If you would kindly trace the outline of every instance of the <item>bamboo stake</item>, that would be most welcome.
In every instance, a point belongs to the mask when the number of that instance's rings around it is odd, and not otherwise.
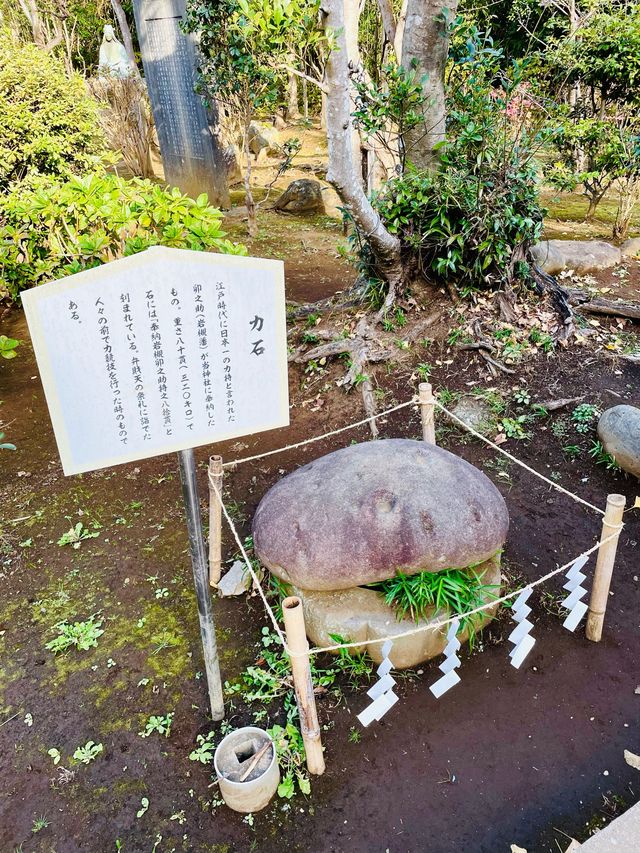
[[[217,587],[221,574],[221,533],[222,513],[221,504],[215,493],[214,486],[221,498],[223,485],[223,468],[222,457],[216,455],[209,458],[208,476],[209,488],[209,582],[211,587]]]
[[[428,443],[436,445],[434,414],[435,408],[431,383],[419,383],[419,401],[421,414],[423,435],[423,440]]]
[[[617,494],[608,494],[600,541],[602,541],[618,531],[616,536],[601,547],[598,552],[586,625],[586,637],[590,640],[598,643],[601,639],[603,626],[608,600],[609,591],[625,504],[625,496]]]
[[[317,713],[308,653],[309,647],[306,635],[302,603],[300,597],[292,596],[284,599],[282,609],[288,646],[291,651],[291,664],[297,704],[300,718],[300,727],[305,748],[307,768],[310,773],[320,775],[324,772],[325,768],[320,729]]]

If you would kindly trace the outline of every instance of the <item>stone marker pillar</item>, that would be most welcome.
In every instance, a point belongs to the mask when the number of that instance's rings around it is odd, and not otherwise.
[[[211,129],[217,122],[217,115],[210,115],[198,94],[194,92],[198,61],[195,37],[183,34],[180,24],[185,15],[186,0],[133,0],[134,12],[144,71],[154,118],[156,124],[167,183],[194,197],[203,192],[207,193],[212,204],[229,207],[229,198],[222,144],[218,134]]]

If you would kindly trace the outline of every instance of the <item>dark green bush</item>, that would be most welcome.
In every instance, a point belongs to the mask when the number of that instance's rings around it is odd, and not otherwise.
[[[64,181],[41,178],[15,186],[12,191],[0,200],[0,294],[15,299],[21,290],[141,251],[153,245],[244,254],[245,248],[227,240],[221,228],[222,213],[209,206],[206,193],[194,200],[181,194],[179,190],[166,188],[141,179],[125,180],[114,175],[102,173]]]
[[[98,126],[98,103],[87,94],[82,76],[76,74],[68,76],[61,61],[30,44],[16,44],[8,30],[0,29],[0,192],[12,182],[33,173],[64,175],[85,171],[106,152],[106,144]]]
[[[449,280],[461,287],[500,287],[510,284],[528,270],[525,261],[528,247],[539,238],[542,231],[543,210],[539,202],[539,180],[534,155],[543,141],[543,134],[525,121],[529,105],[529,91],[523,81],[523,64],[514,62],[504,70],[504,58],[489,36],[473,31],[462,38],[459,31],[453,37],[447,88],[447,141],[439,145],[440,168],[432,172],[417,172],[409,166],[403,174],[388,182],[374,201],[388,230],[400,237],[406,255],[415,257],[417,270],[427,277]]]

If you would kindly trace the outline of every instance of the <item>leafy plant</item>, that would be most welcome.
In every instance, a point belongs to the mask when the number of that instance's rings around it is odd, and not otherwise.
[[[83,526],[82,522],[78,522],[77,524],[64,534],[60,538],[57,543],[60,546],[71,545],[75,549],[79,549],[83,540],[99,537],[99,531],[90,531]]]
[[[73,756],[74,759],[86,765],[87,765],[96,759],[98,755],[102,753],[104,748],[102,743],[97,744],[93,741],[89,740],[84,746],[79,747],[74,751]]]
[[[163,735],[167,738],[170,736],[174,713],[169,713],[165,715],[151,715],[146,722],[144,730],[138,733],[140,737],[146,738],[157,732],[158,734]]]
[[[9,296],[15,300],[20,290],[100,265],[117,258],[135,254],[151,246],[160,245],[197,250],[213,250],[229,254],[245,254],[245,248],[226,239],[221,227],[222,213],[209,205],[206,193],[193,200],[176,189],[170,189],[139,178],[128,180],[107,173],[92,173],[82,177],[72,177],[65,181],[41,178],[18,186],[0,199],[0,244],[3,248],[0,263],[0,276]]]
[[[0,450],[11,450],[15,451],[17,449],[15,445],[11,443],[7,442],[3,442],[2,440],[5,436],[5,432],[0,432]]]
[[[49,821],[46,815],[41,815],[33,820],[31,833],[36,834],[42,830],[49,826]]]
[[[61,60],[31,43],[17,40],[7,28],[0,27],[0,192],[5,192],[11,183],[33,174],[64,175],[85,172],[101,160],[107,150],[98,122],[99,104],[87,94],[83,78],[77,73],[68,74]]]
[[[617,461],[614,456],[606,451],[603,444],[598,440],[596,441],[592,441],[592,445],[588,452],[591,457],[595,460],[596,464],[603,465],[605,466],[607,470],[617,471],[621,470],[621,466]]]
[[[52,759],[54,765],[58,765],[61,759],[61,755],[60,751],[56,748],[51,748],[46,752]]]
[[[215,733],[212,731],[206,735],[198,735],[196,738],[198,745],[189,755],[189,759],[193,761],[198,761],[203,764],[207,764],[213,762],[214,752],[214,743]]]
[[[3,334],[4,335],[0,335],[0,356],[8,360],[15,358],[17,354],[16,349],[21,342],[16,339],[10,338]]]
[[[509,110],[524,86],[525,63],[514,59],[508,66],[501,50],[496,48],[490,35],[482,33],[459,19],[452,37],[450,78],[448,88],[448,115],[447,140],[437,146],[442,168],[429,172],[407,169],[403,175],[388,181],[373,200],[387,229],[400,238],[406,253],[415,256],[420,269],[455,283],[461,288],[503,286],[528,277],[528,266],[523,263],[528,247],[541,236],[543,212],[539,202],[537,170],[533,157],[545,138],[545,131],[536,129],[534,122],[515,124]],[[366,274],[367,246],[361,234],[353,237],[359,247]]]
[[[587,433],[591,430],[593,420],[599,415],[599,411],[595,405],[584,403],[577,406],[571,413],[571,419],[575,426],[576,431],[583,434]]]
[[[277,757],[281,771],[281,780],[277,790],[279,796],[286,799],[291,799],[295,793],[296,787],[302,793],[306,795],[310,794],[310,781],[303,769],[305,758],[305,752],[301,734],[297,726],[289,721],[284,728],[277,724],[266,731],[274,742]]]
[[[370,586],[384,596],[385,603],[394,609],[398,620],[402,620],[408,616],[416,622],[427,617],[431,609],[461,617],[461,630],[469,630],[469,645],[473,646],[478,616],[467,617],[463,614],[484,604],[494,595],[495,585],[482,583],[483,573],[478,574],[474,565],[465,570],[459,569],[448,569],[437,572],[421,572],[411,575],[399,572],[392,578]]]
[[[366,652],[357,652],[352,649],[342,648],[338,650],[338,658],[335,665],[337,669],[346,675],[351,685],[355,686],[363,680],[371,680],[373,668],[372,662]],[[334,644],[343,644],[349,641],[340,635],[330,634],[330,638]]]
[[[521,415],[515,418],[511,417],[504,418],[499,422],[499,426],[508,438],[519,439],[525,439],[531,436],[526,430],[525,427],[527,420],[527,415]]]
[[[45,644],[45,648],[51,651],[55,654],[66,651],[70,648],[74,647],[81,651],[85,651],[97,646],[97,640],[104,632],[102,628],[103,619],[96,619],[95,613],[88,620],[71,624],[66,621],[58,622],[54,628],[59,631],[59,635],[51,641]]]

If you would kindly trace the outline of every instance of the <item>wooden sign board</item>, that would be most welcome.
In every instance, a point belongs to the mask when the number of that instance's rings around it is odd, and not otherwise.
[[[281,261],[233,256],[154,246],[146,251],[21,293],[65,475],[71,475],[284,426],[289,424],[284,268]]]

